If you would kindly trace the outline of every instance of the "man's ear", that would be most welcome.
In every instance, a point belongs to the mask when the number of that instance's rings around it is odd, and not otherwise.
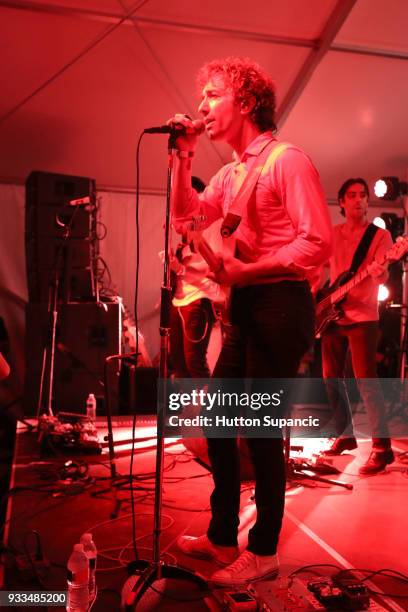
[[[249,96],[241,102],[241,114],[248,114],[252,111],[256,104],[256,100],[255,96]]]

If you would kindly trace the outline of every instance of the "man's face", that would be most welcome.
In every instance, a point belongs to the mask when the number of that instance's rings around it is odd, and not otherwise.
[[[224,140],[227,142],[232,143],[238,134],[243,122],[244,118],[240,105],[236,102],[231,88],[226,85],[223,78],[219,75],[214,75],[203,88],[201,100],[198,110],[203,116],[208,136],[213,140]]]
[[[368,209],[368,196],[364,185],[359,183],[355,183],[350,185],[345,194],[343,199],[339,201],[344,210],[346,218],[357,220],[359,220],[365,217]]]

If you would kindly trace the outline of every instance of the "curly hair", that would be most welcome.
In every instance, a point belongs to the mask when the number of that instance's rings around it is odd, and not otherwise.
[[[275,117],[276,103],[275,87],[272,80],[262,69],[259,65],[248,58],[238,57],[226,57],[228,58],[214,60],[205,64],[199,71],[197,77],[197,85],[201,91],[204,86],[215,74],[222,77],[226,85],[231,87],[236,101],[238,105],[255,99],[255,104],[249,114],[249,118],[262,132],[268,130],[276,131]]]

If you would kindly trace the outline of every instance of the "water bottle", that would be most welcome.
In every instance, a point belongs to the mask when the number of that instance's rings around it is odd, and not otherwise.
[[[94,394],[90,393],[88,396],[86,403],[86,413],[89,419],[93,421],[95,421],[96,417],[96,399]]]
[[[66,610],[69,612],[87,612],[89,605],[89,562],[84,550],[84,546],[81,544],[75,544],[67,565],[68,575],[67,581],[68,583],[68,593]]]
[[[89,564],[89,602],[93,601],[96,595],[96,573],[97,553],[97,549],[92,537],[92,533],[84,533],[81,537],[80,541],[83,545],[85,554],[86,554]]]

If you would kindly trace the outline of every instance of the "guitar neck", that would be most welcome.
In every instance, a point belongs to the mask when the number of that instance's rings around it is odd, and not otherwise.
[[[353,289],[357,285],[365,279],[369,274],[366,268],[365,269],[357,273],[348,281],[339,287],[325,298],[318,304],[319,310],[326,308],[326,307],[339,301],[345,297],[349,291]],[[381,266],[385,264],[387,258],[385,254],[378,262]]]
[[[321,316],[324,311],[343,299],[351,289],[352,289],[369,275],[369,273],[366,268],[356,274],[348,281],[333,291],[330,286],[328,290],[330,292],[325,298],[317,303],[316,310],[316,315]],[[392,262],[400,260],[408,251],[408,235],[403,236],[398,238],[391,248],[381,257],[375,260],[381,267],[387,262]],[[336,286],[337,282],[341,282],[341,274],[332,286]]]
[[[340,299],[343,297],[358,284],[364,280],[369,274],[366,269],[357,274],[343,285],[341,285],[334,293],[333,291],[332,297],[336,294],[336,299]]]

